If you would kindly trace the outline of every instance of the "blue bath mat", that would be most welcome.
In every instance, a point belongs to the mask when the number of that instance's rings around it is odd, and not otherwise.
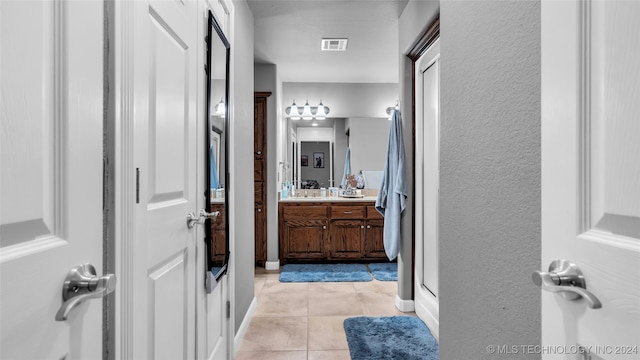
[[[280,282],[363,282],[373,280],[367,269],[366,265],[362,264],[287,264],[283,266],[280,275]]]
[[[357,317],[345,319],[344,323],[350,354],[352,360],[394,359],[403,360],[438,360],[438,344],[427,327],[419,318],[411,316],[393,316],[391,317]]]
[[[397,263],[393,262],[394,263],[372,263],[368,265],[368,266],[372,273],[375,279],[381,281],[397,281],[398,276],[397,271]]]

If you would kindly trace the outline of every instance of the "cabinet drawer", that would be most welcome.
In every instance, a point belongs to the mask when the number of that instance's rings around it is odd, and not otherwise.
[[[371,205],[369,206],[367,206],[366,213],[366,218],[369,219],[383,219],[383,216],[376,210],[375,206]]]
[[[320,220],[327,220],[327,206],[317,205],[319,206],[283,206],[282,211],[283,220],[304,219],[313,220],[311,219]]]
[[[335,205],[331,207],[331,219],[363,219],[365,214],[364,206],[346,205]]]

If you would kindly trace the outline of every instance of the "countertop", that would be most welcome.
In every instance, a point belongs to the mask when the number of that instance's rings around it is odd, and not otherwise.
[[[294,203],[317,202],[375,202],[378,196],[365,196],[357,198],[339,197],[290,197],[286,199],[280,199],[279,202],[282,203]]]

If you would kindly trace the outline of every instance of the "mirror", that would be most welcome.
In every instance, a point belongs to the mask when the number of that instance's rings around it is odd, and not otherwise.
[[[209,204],[208,212],[212,214],[205,225],[205,240],[207,255],[207,269],[217,281],[226,273],[229,258],[228,217],[228,196],[229,184],[228,163],[229,113],[228,108],[229,96],[228,92],[229,86],[229,67],[230,45],[211,11],[208,13],[208,34],[206,39],[207,59],[205,68],[207,79],[207,115],[206,148],[208,169],[207,176],[208,191],[206,191],[206,204]]]

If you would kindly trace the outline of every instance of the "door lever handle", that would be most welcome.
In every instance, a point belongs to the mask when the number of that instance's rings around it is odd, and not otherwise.
[[[117,280],[115,274],[109,274],[99,277],[96,274],[95,268],[90,264],[82,264],[70,270],[64,282],[62,291],[63,303],[56,315],[55,321],[66,321],[71,310],[85,300],[95,298],[100,298],[112,292],[115,288]]]
[[[541,286],[543,290],[559,293],[569,300],[577,300],[583,297],[590,308],[595,309],[601,308],[602,304],[596,296],[586,289],[586,282],[582,273],[579,268],[575,264],[563,259],[557,259],[550,264],[548,272],[536,271],[532,274],[532,280],[537,286]]]
[[[204,224],[207,218],[208,219],[213,219],[217,218],[220,214],[220,212],[219,211],[215,211],[210,213],[205,210],[206,209],[201,209],[197,217],[194,212],[190,212],[187,216],[187,224],[189,229],[193,228],[196,224]]]
[[[213,219],[217,218],[220,214],[220,212],[219,211],[215,211],[210,213],[205,210],[206,209],[201,209],[199,213],[200,217],[201,218],[208,219],[206,218]]]

